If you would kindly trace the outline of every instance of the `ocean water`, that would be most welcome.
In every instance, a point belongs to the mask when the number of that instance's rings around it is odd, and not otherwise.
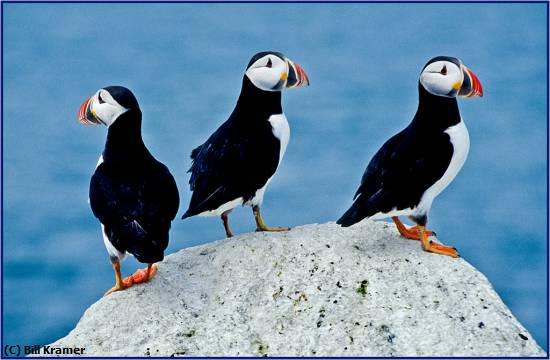
[[[75,119],[80,104],[100,87],[117,84],[127,86],[136,94],[144,115],[143,137],[151,152],[168,166],[176,178],[182,199],[180,214],[184,212],[190,198],[188,184],[189,153],[227,118],[239,93],[244,68],[255,51],[279,50],[301,65],[310,77],[311,86],[283,93],[283,107],[291,125],[291,140],[284,159],[266,194],[262,213],[270,225],[288,226],[333,221],[349,206],[366,164],[385,140],[408,124],[416,111],[418,74],[426,61],[436,55],[457,56],[478,75],[484,87],[484,98],[459,100],[460,112],[471,134],[470,156],[458,177],[434,202],[429,223],[443,241],[457,247],[463,257],[486,275],[509,307],[543,347],[547,349],[547,177],[546,4],[3,4],[3,265],[3,344],[46,344],[64,335],[74,327],[82,313],[115,282],[98,224],[87,204],[89,179],[105,142],[106,128],[80,126]],[[168,253],[225,237],[218,218],[193,218],[174,221]],[[254,223],[249,209],[236,209],[229,218],[235,233],[253,231]],[[123,262],[123,273],[131,273],[140,265],[131,259]]]

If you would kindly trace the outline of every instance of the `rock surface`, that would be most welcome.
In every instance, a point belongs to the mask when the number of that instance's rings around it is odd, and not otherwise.
[[[283,233],[249,233],[177,252],[158,264],[158,275],[149,283],[118,292],[101,299],[87,310],[74,330],[52,345],[56,347],[86,347],[85,355],[176,356],[180,355],[331,356],[540,356],[546,355],[503,303],[486,278],[465,261],[421,251],[419,242],[405,239],[399,235],[393,225],[365,221],[350,228],[342,228],[332,223],[302,226]]]

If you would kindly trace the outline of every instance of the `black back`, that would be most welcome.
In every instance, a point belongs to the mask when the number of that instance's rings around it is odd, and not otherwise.
[[[273,135],[272,127],[268,120],[272,114],[282,114],[281,101],[281,93],[277,91],[272,92],[259,89],[252,84],[248,77],[244,76],[242,88],[237,104],[229,119],[224,123],[208,138],[206,142],[192,151],[191,156],[193,162],[189,171],[191,175],[189,183],[193,193],[189,207],[183,218],[189,217],[209,210],[213,210],[230,201],[242,197],[245,202],[253,198],[256,191],[264,186],[269,179],[275,172],[279,162],[280,141]]]
[[[388,213],[394,209],[401,210],[414,207],[419,204],[421,197],[427,189],[443,176],[451,160],[453,153],[453,148],[449,135],[444,132],[447,128],[460,122],[460,116],[456,99],[431,95],[419,82],[419,106],[413,121],[403,130],[391,138],[379,149],[370,162],[362,178],[361,184],[354,197],[355,201],[351,208],[336,222],[344,226],[349,226],[375,214],[379,212]],[[426,213],[420,219],[416,219],[419,223],[426,222]]]
[[[109,128],[105,149],[103,153],[103,163],[98,166],[92,177],[90,185],[90,202],[93,213],[105,227],[105,231],[110,241],[116,249],[122,252],[128,251],[135,256],[137,260],[143,263],[153,263],[162,260],[168,243],[170,225],[179,208],[179,195],[175,180],[167,168],[153,157],[146,148],[141,137],[141,111],[137,108],[132,108],[117,119]]]

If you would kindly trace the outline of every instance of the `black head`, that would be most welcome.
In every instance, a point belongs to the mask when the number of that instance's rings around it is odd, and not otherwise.
[[[128,109],[139,109],[139,105],[136,98],[132,92],[128,88],[121,86],[108,86],[102,89],[106,91],[113,97],[114,101],[115,100],[122,106]]]
[[[280,91],[286,88],[291,88],[309,85],[309,80],[302,68],[279,52],[271,51],[264,51],[256,54],[252,57],[247,66],[245,74],[256,88],[266,91]]]
[[[139,110],[139,105],[136,98],[130,90],[121,86],[109,86],[99,90],[83,103],[78,114],[78,118],[80,122],[88,125],[101,124],[108,126],[112,125],[116,121],[118,117],[127,112],[134,110]]]
[[[277,57],[282,61],[285,61],[285,57],[282,53],[273,51],[262,51],[264,52],[259,52],[254,55],[249,62],[246,68],[247,71],[255,62],[264,57],[268,55],[271,55]]]
[[[483,93],[482,87],[480,82],[476,75],[464,65],[460,59],[447,56],[439,56],[433,58],[426,63],[422,70],[419,81],[421,86],[428,92],[433,95],[442,97],[453,98],[458,96],[463,97],[481,97]]]
[[[458,67],[460,67],[462,65],[462,61],[459,59],[453,57],[445,56],[436,56],[428,61],[424,66],[422,69],[422,71],[429,65],[436,62],[441,61],[445,62],[449,62],[456,65]]]

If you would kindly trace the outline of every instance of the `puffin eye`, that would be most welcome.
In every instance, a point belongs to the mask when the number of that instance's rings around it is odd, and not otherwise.
[[[272,63],[271,58],[268,58],[268,63],[267,61],[266,67],[271,68],[272,68]]]
[[[440,72],[440,74],[445,75],[447,75],[447,70],[446,65],[444,65]]]
[[[106,102],[102,99],[101,95],[101,91],[98,95],[98,100],[100,104],[104,103]]]

